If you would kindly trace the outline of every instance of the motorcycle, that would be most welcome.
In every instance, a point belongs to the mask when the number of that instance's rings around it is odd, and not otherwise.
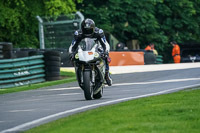
[[[104,86],[105,88],[105,70],[106,66],[104,58],[106,58],[106,54],[104,52],[103,54],[103,49],[100,44],[99,42],[94,39],[90,38],[84,38],[80,43],[75,53],[74,58],[74,64],[76,75],[77,80],[81,89],[84,91],[84,95],[86,100],[99,99],[102,97]]]

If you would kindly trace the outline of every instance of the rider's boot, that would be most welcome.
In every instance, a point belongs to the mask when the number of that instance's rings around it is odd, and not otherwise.
[[[110,86],[112,85],[112,79],[110,75],[109,71],[106,71],[105,76],[106,81],[109,87]]]

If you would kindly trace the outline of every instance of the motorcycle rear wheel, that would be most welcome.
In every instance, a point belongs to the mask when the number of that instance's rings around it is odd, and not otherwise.
[[[83,85],[84,95],[86,100],[92,100],[93,96],[93,91],[91,81],[91,75],[90,77],[91,73],[90,71],[84,71],[83,76]]]

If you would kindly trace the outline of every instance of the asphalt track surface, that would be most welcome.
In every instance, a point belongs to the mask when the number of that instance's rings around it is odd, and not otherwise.
[[[92,100],[86,101],[84,98],[83,92],[78,86],[77,82],[76,82],[38,89],[39,90],[33,90],[8,94],[0,95],[0,133],[15,132],[23,131],[42,124],[70,115],[80,112],[106,105],[113,104],[125,101],[149,96],[158,95],[175,92],[183,89],[195,87],[200,86],[200,67],[196,66],[197,67],[182,67],[174,69],[168,69],[149,71],[114,74],[112,75],[113,81],[113,86],[109,87],[108,86],[104,89],[104,93],[102,98],[98,100]],[[115,72],[123,71],[119,69]],[[194,66],[193,64],[190,66]]]

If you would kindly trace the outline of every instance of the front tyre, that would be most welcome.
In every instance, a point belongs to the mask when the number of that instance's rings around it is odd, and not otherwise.
[[[88,71],[84,71],[83,76],[83,85],[84,95],[86,100],[92,100],[93,92],[91,80],[91,75],[90,77],[91,74],[90,73],[92,72]]]

